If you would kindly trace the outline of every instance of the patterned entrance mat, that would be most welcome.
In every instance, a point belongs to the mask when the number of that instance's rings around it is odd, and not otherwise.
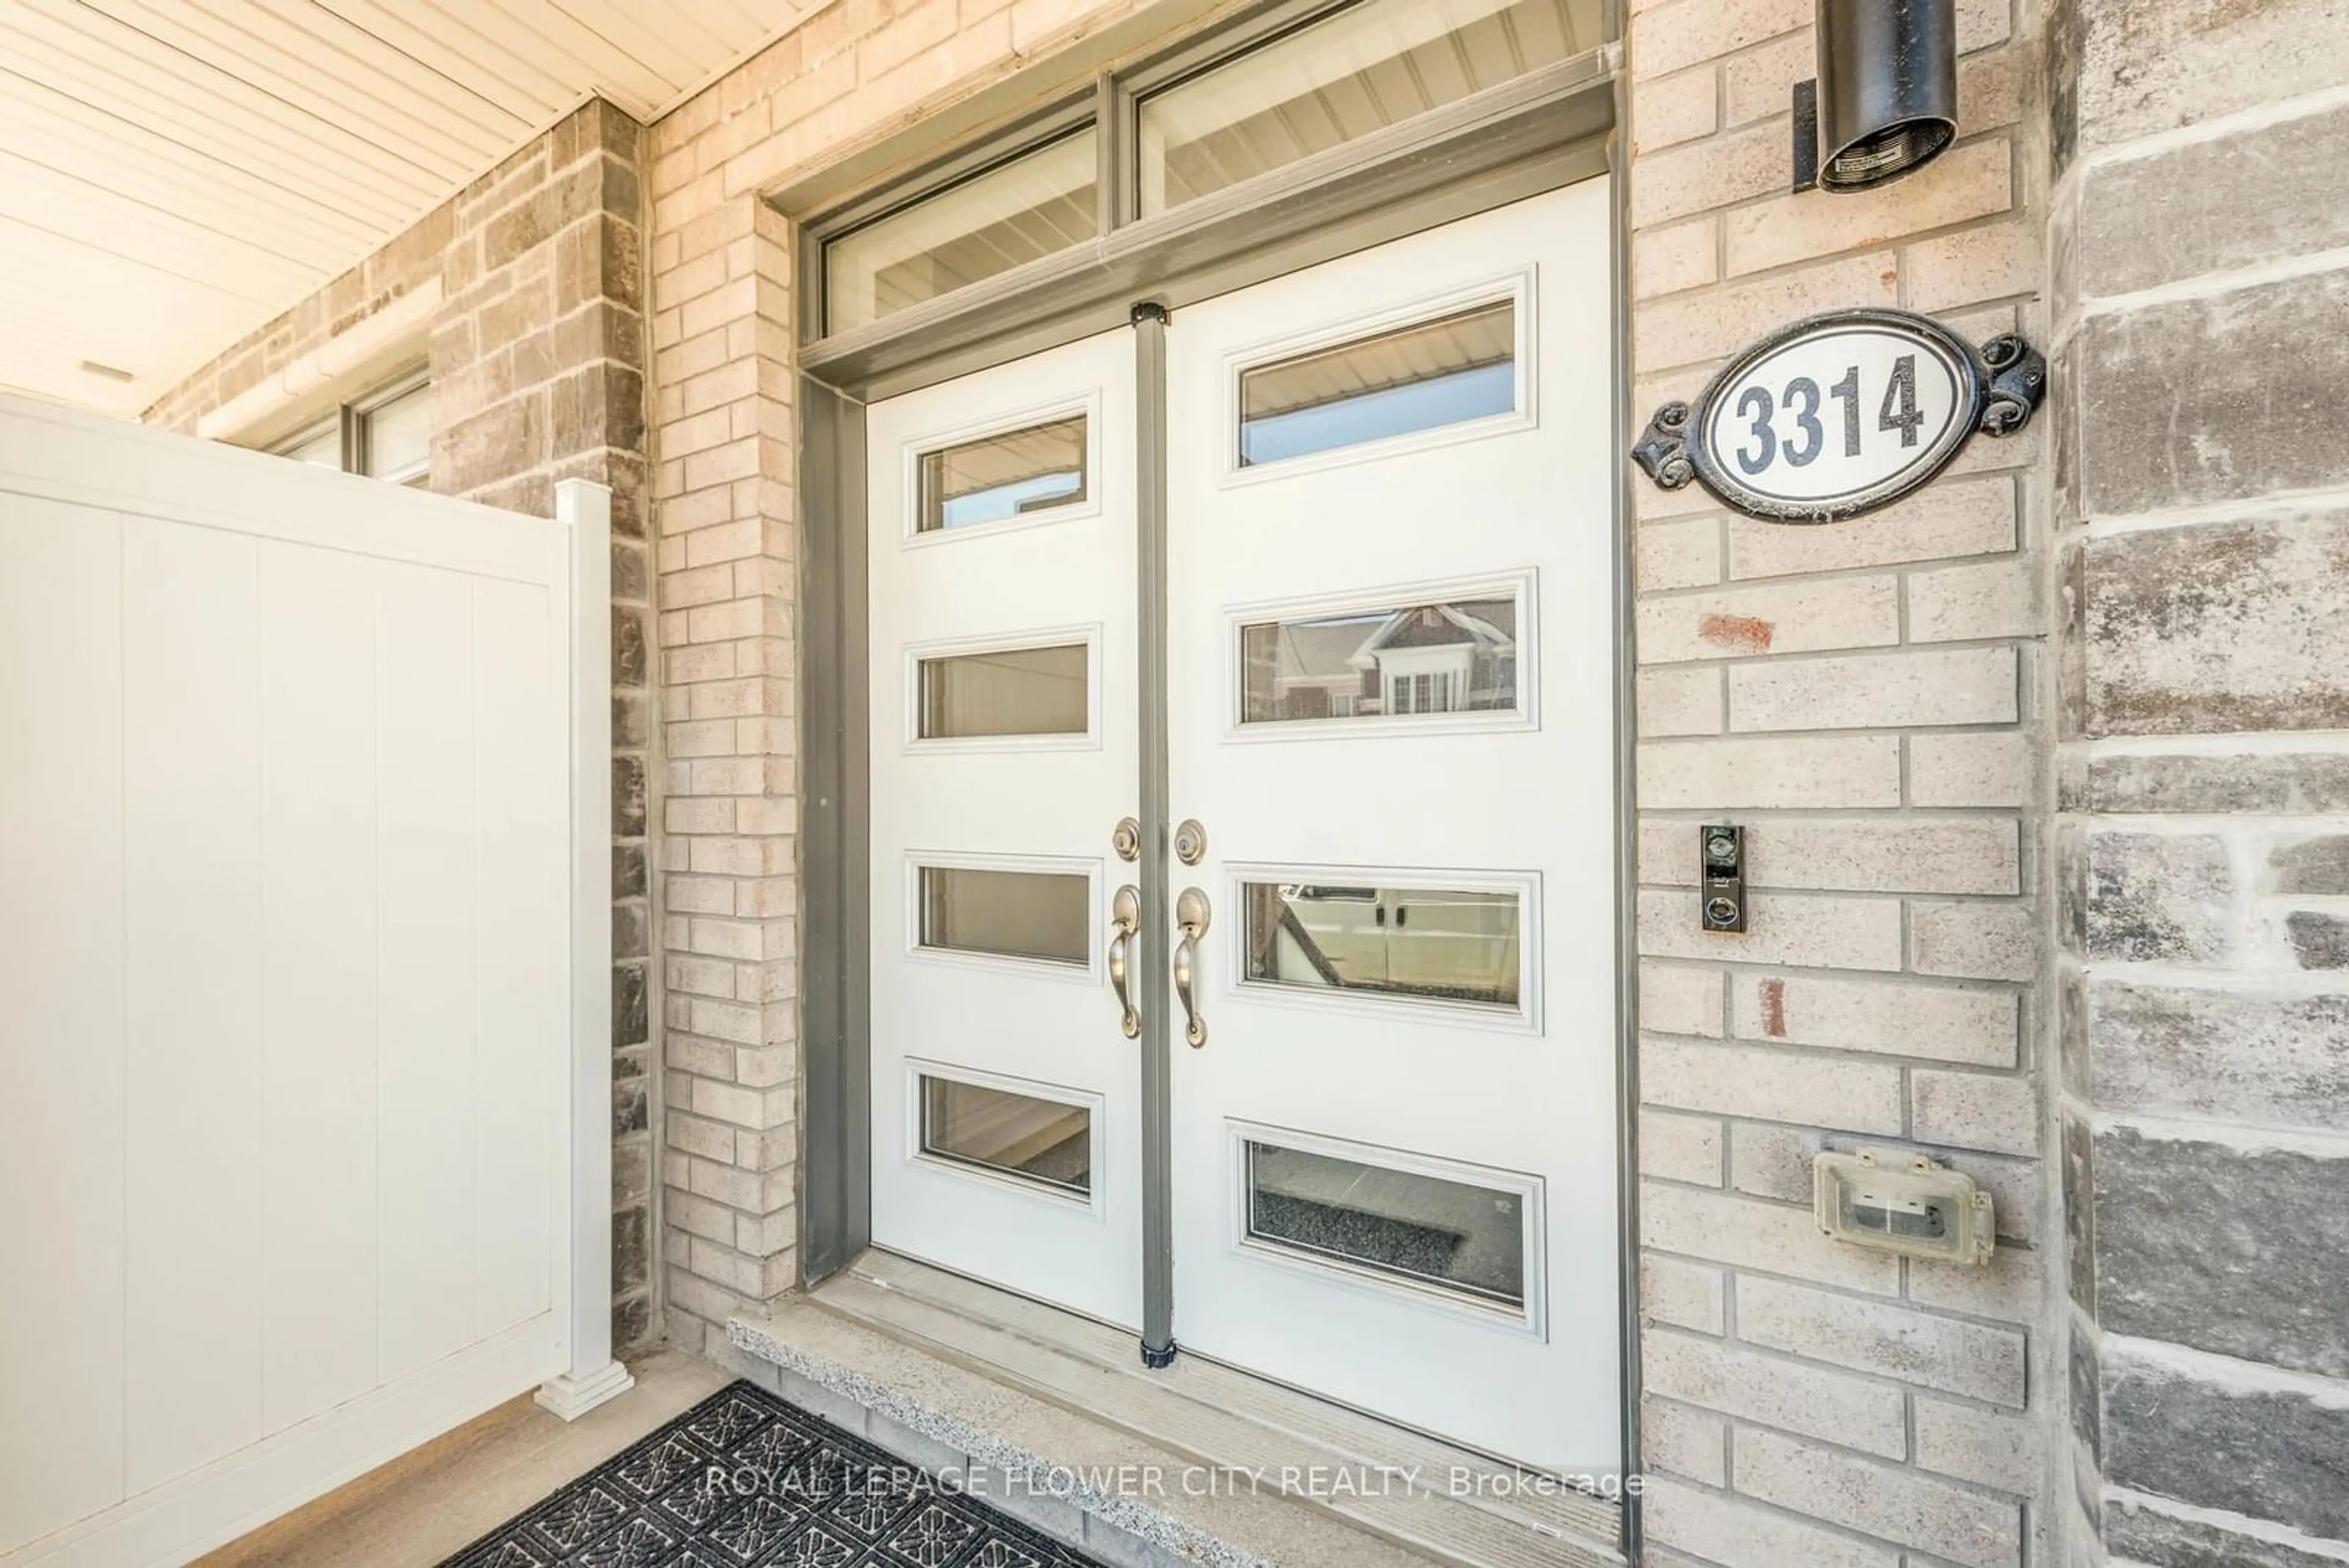
[[[740,1380],[460,1552],[441,1568],[1099,1568],[1089,1559],[747,1381]]]

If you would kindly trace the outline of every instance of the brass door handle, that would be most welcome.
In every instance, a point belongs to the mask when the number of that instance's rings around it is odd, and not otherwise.
[[[1111,983],[1120,1008],[1122,1032],[1128,1039],[1139,1036],[1142,1023],[1131,998],[1131,947],[1139,927],[1139,892],[1131,884],[1119,888],[1113,898],[1112,921],[1113,935],[1108,948],[1107,965]]]
[[[1177,898],[1176,924],[1181,936],[1173,959],[1174,983],[1186,1018],[1185,1039],[1193,1049],[1204,1046],[1208,1033],[1197,1005],[1195,987],[1197,941],[1209,927],[1210,910],[1206,898],[1197,888],[1186,888]]]

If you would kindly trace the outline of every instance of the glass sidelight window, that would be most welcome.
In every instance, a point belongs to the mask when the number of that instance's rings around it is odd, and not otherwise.
[[[1243,467],[1273,462],[1509,413],[1516,409],[1515,301],[1501,300],[1246,370],[1240,380],[1239,461]]]
[[[920,1147],[923,1154],[989,1170],[1069,1193],[1089,1196],[1092,1188],[1092,1115],[1088,1106],[925,1073],[920,1075]]]
[[[1306,991],[1343,992],[1516,1008],[1521,995],[1520,893],[1506,891],[1248,881],[1241,884],[1246,913],[1245,977],[1249,981]]]
[[[1602,38],[1601,6],[1593,0],[1368,0],[1143,99],[1140,106],[1141,210],[1147,217],[1596,47]]]
[[[1091,963],[1091,882],[1083,874],[923,865],[918,869],[919,945],[928,949],[1082,967]]]
[[[1406,1282],[1456,1297],[1524,1311],[1528,1300],[1528,1219],[1536,1190],[1522,1185],[1501,1187],[1411,1168],[1399,1157],[1390,1165],[1367,1149],[1350,1158],[1351,1146],[1293,1147],[1282,1142],[1249,1137],[1243,1140],[1246,1242]]]
[[[1088,419],[1081,413],[923,452],[918,461],[916,532],[932,533],[1026,516],[1082,503],[1088,496]]]

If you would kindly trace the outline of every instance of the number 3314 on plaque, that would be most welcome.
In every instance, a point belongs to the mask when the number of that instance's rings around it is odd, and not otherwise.
[[[2023,428],[2044,397],[2044,358],[2015,335],[1994,337],[1976,349],[1934,319],[1901,310],[1868,307],[1812,317],[1770,335],[1742,350],[1692,402],[1671,402],[1659,409],[1630,455],[1661,489],[1679,489],[1693,480],[1729,507],[1765,520],[1799,524],[1837,522],[1889,504],[1935,478],[1977,432],[2002,438]]]

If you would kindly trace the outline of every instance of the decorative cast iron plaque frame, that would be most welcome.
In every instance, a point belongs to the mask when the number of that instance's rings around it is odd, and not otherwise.
[[[1806,317],[1756,341],[1740,352],[1691,402],[1670,401],[1657,410],[1630,455],[1660,488],[1677,491],[1694,480],[1725,505],[1756,518],[1789,524],[1831,524],[1878,509],[1932,482],[1978,432],[1999,439],[2023,429],[2044,399],[2047,379],[2044,358],[2016,334],[2001,335],[1975,348],[1936,319],[1905,310],[1868,306]],[[1942,434],[1884,478],[1829,497],[1789,498],[1748,483],[1714,447],[1710,434],[1723,395],[1751,386],[1754,372],[1780,351],[1805,339],[1841,333],[1892,337],[1911,343],[1946,368],[1956,383],[1957,406]],[[1818,387],[1811,382],[1812,413],[1816,414]],[[1852,417],[1857,418],[1858,392],[1854,389]]]

